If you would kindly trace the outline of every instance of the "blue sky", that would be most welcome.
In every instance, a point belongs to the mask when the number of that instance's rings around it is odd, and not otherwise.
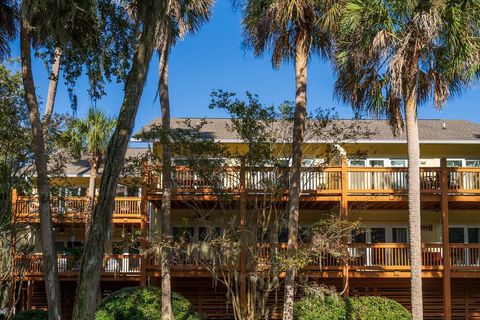
[[[178,43],[171,53],[169,69],[171,109],[173,117],[226,117],[223,111],[209,109],[210,94],[213,89],[221,89],[242,94],[247,90],[259,95],[261,101],[266,104],[278,104],[286,100],[294,101],[294,72],[292,64],[284,64],[278,71],[272,68],[268,54],[263,57],[254,57],[251,52],[243,50],[242,44],[241,16],[231,8],[230,1],[218,0],[215,6],[213,16],[210,22],[202,27],[198,33]],[[336,100],[333,93],[333,74],[329,64],[314,56],[309,64],[308,75],[308,110],[334,107],[341,118],[348,118],[352,116],[351,108]],[[480,122],[479,104],[480,100],[480,92],[478,84],[459,97],[453,98],[442,111],[435,110],[430,104],[420,108],[420,118],[465,119]],[[158,75],[157,59],[156,55],[151,64],[135,125],[135,131],[160,114],[159,102],[155,99]],[[122,85],[110,84],[107,88],[107,95],[96,104],[112,115],[117,115],[123,98]],[[45,101],[48,85],[47,73],[42,61],[35,61],[34,72],[38,95]],[[78,116],[83,116],[91,103],[87,94],[87,82],[84,77],[79,80],[76,92],[79,98]],[[59,86],[56,107],[56,112],[71,112],[68,95],[62,81]],[[15,43],[11,54],[18,55],[18,43]]]

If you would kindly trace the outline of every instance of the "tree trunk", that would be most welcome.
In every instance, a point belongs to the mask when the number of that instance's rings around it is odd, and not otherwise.
[[[48,129],[53,111],[57,88],[58,84],[60,65],[61,58],[62,54],[62,50],[60,47],[56,47],[54,55],[54,60],[52,65],[52,69],[51,73],[49,77],[50,79],[48,91],[45,111],[43,123],[44,131],[48,130]]]
[[[95,193],[96,179],[98,171],[98,167],[99,167],[97,163],[92,163],[91,165],[90,178],[89,176],[88,198],[87,209],[86,214],[87,214],[85,222],[85,241],[88,237],[94,208]]]
[[[60,287],[58,276],[57,262],[53,236],[53,229],[50,210],[50,201],[47,159],[43,129],[40,117],[32,72],[31,57],[30,35],[28,29],[29,27],[26,21],[22,21],[20,37],[21,49],[22,74],[25,96],[25,100],[29,110],[29,114],[32,130],[32,140],[37,176],[37,183],[39,207],[41,240],[42,245],[44,277],[47,299],[49,318],[51,320],[60,320],[62,316],[60,294]]]
[[[420,169],[419,171],[420,158],[419,137],[416,110],[416,89],[414,85],[407,94],[407,98],[405,101],[405,110],[407,133],[408,155],[408,190],[409,222],[410,253],[411,267],[411,302],[413,319],[418,320],[423,319],[422,284],[421,270],[422,266],[421,245],[421,222],[420,199]]]
[[[162,163],[163,191],[161,208],[162,220],[162,243],[169,243],[171,238],[171,197],[172,193],[171,168],[170,134],[170,111],[168,81],[168,44],[161,54],[160,61],[160,69],[159,90],[162,119],[162,127],[165,137],[163,145]],[[161,253],[161,278],[162,300],[162,320],[173,320],[173,316],[171,302],[171,288],[170,257],[171,255],[169,247],[163,247]]]
[[[86,241],[82,258],[79,278],[76,293],[76,299],[73,312],[73,320],[90,320],[94,318],[98,300],[98,290],[105,248],[105,242],[111,226],[115,192],[119,176],[123,167],[125,155],[132,132],[136,115],[143,90],[155,42],[156,28],[156,23],[158,16],[160,1],[147,2],[151,8],[145,8],[150,13],[143,22],[140,38],[125,85],[125,95],[117,121],[116,128],[110,140],[106,154],[104,168],[100,185],[98,201],[93,212],[89,235]]]
[[[293,259],[298,247],[299,204],[301,187],[301,168],[303,152],[302,148],[303,144],[306,116],[306,91],[308,52],[305,33],[301,32],[297,37],[296,41],[295,64],[296,94],[293,130],[292,151],[292,161],[290,182],[289,189],[289,205],[288,212],[289,216],[288,223],[288,235],[287,254],[289,259]],[[286,271],[283,318],[285,320],[293,320],[293,309],[295,286],[296,269],[292,266],[288,266]]]

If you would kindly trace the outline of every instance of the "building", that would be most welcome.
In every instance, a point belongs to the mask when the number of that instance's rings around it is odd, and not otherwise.
[[[349,252],[354,256],[347,265],[327,256],[321,258],[321,266],[317,263],[308,264],[303,271],[312,279],[340,287],[347,286],[349,295],[381,295],[397,300],[408,308],[410,299],[408,240],[407,149],[405,136],[394,137],[386,121],[364,121],[365,125],[374,132],[366,138],[343,143],[336,163],[317,167],[316,151],[325,147],[326,141],[307,141],[305,169],[302,173],[302,185],[300,223],[304,231],[327,212],[339,207],[343,219],[359,221],[361,232],[353,234],[348,239]],[[421,160],[422,254],[425,319],[452,318],[457,319],[480,318],[480,229],[480,124],[468,121],[446,120],[420,120]],[[122,287],[143,284],[160,285],[160,266],[156,260],[139,255],[141,244],[134,236],[138,232],[151,235],[158,229],[159,222],[154,210],[161,205],[162,187],[158,172],[153,169],[145,176],[143,188],[124,187],[116,199],[110,238],[107,245],[102,281],[102,293],[106,294]],[[64,196],[54,201],[53,209],[62,219],[55,219],[55,234],[65,313],[73,306],[73,296],[78,267],[75,249],[83,240],[89,164],[81,162],[69,166],[63,187]],[[179,158],[173,164],[172,224],[174,236],[185,236],[190,243],[202,241],[206,233],[205,219],[197,219],[198,211],[191,207],[192,202],[211,211],[213,216],[221,215],[214,205],[220,201],[204,177]],[[225,291],[220,286],[212,288],[211,273],[204,266],[210,262],[198,255],[184,255],[180,253],[174,257],[172,267],[173,289],[185,295],[199,310],[213,319],[228,319],[232,314],[226,307]],[[32,226],[32,236],[28,239],[31,251],[18,257],[18,278],[22,280],[20,308],[45,308],[39,240],[34,227],[37,222],[35,197],[14,195],[17,221]],[[284,205],[289,201],[285,192],[288,182],[288,169],[281,173],[271,167],[253,168],[233,162],[226,175],[225,168],[217,174],[216,185],[240,202],[265,193],[260,181],[267,179],[278,182],[283,192],[274,200]],[[226,128],[227,119],[208,119],[201,131],[229,148],[242,149],[245,143]],[[248,209],[239,205],[240,215],[248,215]],[[182,120],[175,119],[172,126],[181,127]],[[141,153],[147,150],[129,149],[129,153]],[[155,144],[154,151],[160,153],[161,146]],[[218,233],[222,232],[220,224],[213,229]],[[344,120],[333,125],[346,125]]]

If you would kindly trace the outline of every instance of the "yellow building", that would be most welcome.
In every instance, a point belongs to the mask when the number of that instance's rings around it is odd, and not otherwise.
[[[303,231],[336,207],[341,209],[343,219],[359,222],[360,232],[350,235],[348,251],[355,256],[346,266],[327,256],[321,264],[312,264],[304,267],[310,278],[341,287],[348,281],[348,295],[380,295],[392,298],[409,307],[408,202],[407,195],[408,169],[407,150],[405,134],[394,138],[386,121],[361,121],[372,132],[366,137],[335,144],[340,157],[328,165],[319,166],[318,153],[330,142],[310,139],[306,143],[300,210],[300,222]],[[425,319],[451,318],[460,319],[480,317],[480,260],[480,124],[457,120],[419,120],[421,160],[422,251],[424,288]],[[134,235],[141,233],[151,235],[159,229],[159,219],[155,209],[161,206],[162,186],[158,173],[150,171],[143,186],[119,188],[102,276],[102,290],[104,294],[119,288],[136,284],[159,284],[160,269],[155,259],[147,259],[139,254],[142,244]],[[53,206],[57,219],[54,223],[62,290],[73,293],[78,267],[72,247],[80,246],[84,238],[84,216],[89,168],[86,161],[68,165],[62,186],[64,197],[56,199]],[[199,210],[192,207],[192,202],[211,211],[210,227],[222,233],[222,224],[213,222],[223,213],[214,207],[220,200],[198,172],[186,166],[184,159],[178,158],[173,161],[172,227],[174,236],[186,235],[191,242],[202,241],[206,230],[205,219],[198,219]],[[173,289],[184,294],[202,312],[211,318],[226,319],[231,316],[225,306],[225,293],[220,287],[212,288],[211,276],[201,258],[186,257],[172,260]],[[31,253],[19,257],[18,265],[22,268],[20,276],[24,281],[21,308],[44,307],[40,246],[35,228],[37,222],[35,197],[14,195],[17,219],[32,226]],[[227,190],[229,195],[238,200],[256,196],[266,189],[259,183],[266,178],[279,182],[284,191],[274,200],[284,204],[288,202],[288,169],[280,173],[272,168],[250,168],[232,160],[229,167],[218,171],[216,188]],[[229,119],[208,119],[201,132],[233,150],[245,149],[245,143],[228,129]],[[64,301],[67,314],[73,300],[71,295]],[[173,127],[182,127],[182,119],[172,119]],[[147,149],[129,149],[130,154],[144,153]],[[337,121],[332,125],[345,126],[349,121]],[[156,142],[153,149],[159,153],[162,147]],[[155,119],[145,130],[158,123]]]

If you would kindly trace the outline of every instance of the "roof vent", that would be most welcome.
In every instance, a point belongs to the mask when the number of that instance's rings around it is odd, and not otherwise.
[[[447,123],[443,122],[442,127],[443,130],[446,130],[447,129],[446,124]]]

